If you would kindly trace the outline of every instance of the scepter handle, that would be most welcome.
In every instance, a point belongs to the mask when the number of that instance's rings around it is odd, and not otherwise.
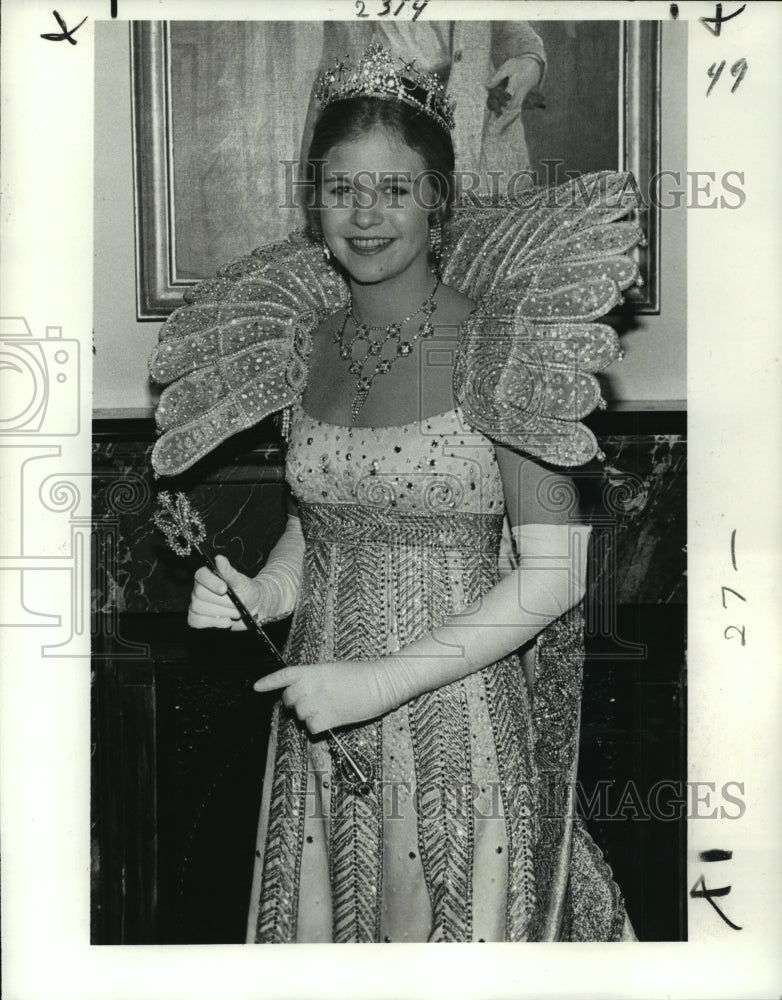
[[[279,669],[286,667],[287,665],[277,648],[257,620],[249,611],[226,581],[227,595],[237,609],[244,624],[260,638],[268,652],[275,661]]]
[[[207,563],[211,571],[226,583],[227,595],[237,609],[244,624],[258,636],[280,669],[288,666],[272,641],[252,614],[220,573],[214,561],[197,543],[193,543],[195,548]],[[328,729],[328,734],[332,739],[339,751],[347,761],[362,786],[366,786],[370,779],[343,742],[332,729]]]
[[[287,664],[272,641],[256,619],[218,570],[214,560],[196,543],[194,546],[207,563],[211,571],[226,583],[227,595],[239,613],[241,619],[247,628],[255,633],[261,640],[270,656],[274,659],[278,669],[285,668]]]

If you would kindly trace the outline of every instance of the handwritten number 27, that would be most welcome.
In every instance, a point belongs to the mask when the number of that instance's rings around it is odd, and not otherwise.
[[[747,59],[741,58],[734,63],[730,70],[732,76],[736,78],[734,83],[731,89],[731,93],[735,93],[747,73],[748,67]],[[713,88],[719,79],[726,65],[726,61],[722,60],[719,64],[713,63],[707,71],[711,81],[705,96],[709,96]]]

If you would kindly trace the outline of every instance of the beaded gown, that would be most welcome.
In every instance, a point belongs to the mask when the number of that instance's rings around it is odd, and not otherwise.
[[[151,368],[157,381],[175,381],[162,396],[157,419],[164,432],[152,458],[157,473],[179,472],[231,434],[282,408],[290,415],[286,477],[298,502],[305,542],[303,575],[285,657],[292,663],[371,659],[405,646],[485,594],[496,583],[505,504],[492,441],[506,443],[557,465],[581,465],[598,451],[593,435],[578,420],[601,399],[594,373],[618,356],[616,335],[593,320],[607,312],[638,273],[627,252],[642,235],[633,222],[619,222],[637,203],[624,175],[601,174],[549,192],[533,192],[519,207],[457,216],[445,241],[443,279],[479,303],[460,331],[454,373],[454,410],[401,426],[353,429],[314,420],[302,407],[312,333],[323,318],[345,303],[345,285],[304,238],[259,250],[198,287],[165,325]],[[359,788],[326,737],[314,737],[280,704],[275,708],[263,792],[248,931],[250,942],[619,940],[631,937],[620,894],[601,855],[573,813],[583,652],[583,610],[577,605],[541,631],[520,660],[516,654],[413,700],[379,719],[339,731],[345,748],[370,778]]]
[[[334,767],[326,739],[312,739],[293,715],[276,706],[259,837],[257,867],[248,935],[254,941],[517,941],[544,937],[555,873],[550,853],[559,854],[537,813],[542,773],[559,767],[561,724],[576,725],[582,626],[578,609],[566,615],[547,632],[536,653],[553,661],[560,702],[533,715],[519,660],[511,656],[457,682],[421,696],[379,720],[348,729],[340,736],[371,765],[376,781],[359,792]],[[427,633],[477,599],[497,581],[504,496],[491,441],[470,429],[459,409],[400,427],[351,429],[319,422],[295,407],[287,465],[288,480],[298,500],[306,544],[303,581],[287,653],[289,663],[371,658],[391,652]],[[607,940],[620,934],[623,917],[618,893],[594,845],[580,829],[572,840],[570,870],[584,911],[574,935]]]

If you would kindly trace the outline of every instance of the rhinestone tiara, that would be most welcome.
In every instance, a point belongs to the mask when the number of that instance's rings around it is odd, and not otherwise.
[[[353,64],[349,56],[339,60],[319,78],[316,96],[322,109],[337,101],[365,96],[388,100],[399,100],[422,111],[448,130],[453,130],[455,125],[453,103],[446,93],[444,84],[436,73],[416,70],[415,59],[407,62],[399,56],[400,68],[396,67],[391,51],[374,42],[364,52],[357,64]]]

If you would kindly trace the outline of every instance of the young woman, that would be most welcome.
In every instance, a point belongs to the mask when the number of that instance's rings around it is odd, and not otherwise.
[[[152,366],[159,381],[179,380],[163,394],[158,419],[165,432],[153,457],[158,473],[178,472],[230,434],[277,410],[285,410],[291,507],[286,530],[257,577],[247,577],[219,556],[219,576],[204,568],[197,572],[188,618],[192,627],[242,628],[225,588],[228,582],[261,622],[293,614],[285,668],[259,680],[257,691],[278,691],[263,794],[248,940],[257,942],[616,940],[633,938],[618,891],[599,852],[573,814],[588,526],[580,523],[572,482],[551,466],[579,465],[593,457],[598,446],[578,419],[597,404],[600,394],[592,374],[618,355],[613,331],[589,322],[609,309],[637,275],[625,252],[641,237],[633,223],[616,222],[632,208],[625,178],[602,175],[503,209],[458,213],[444,231],[452,182],[451,109],[438,80],[372,46],[355,69],[341,64],[322,81],[322,110],[312,140],[319,246],[302,237],[255,253],[203,285],[166,325]],[[504,524],[514,562],[503,574],[499,554]]]

